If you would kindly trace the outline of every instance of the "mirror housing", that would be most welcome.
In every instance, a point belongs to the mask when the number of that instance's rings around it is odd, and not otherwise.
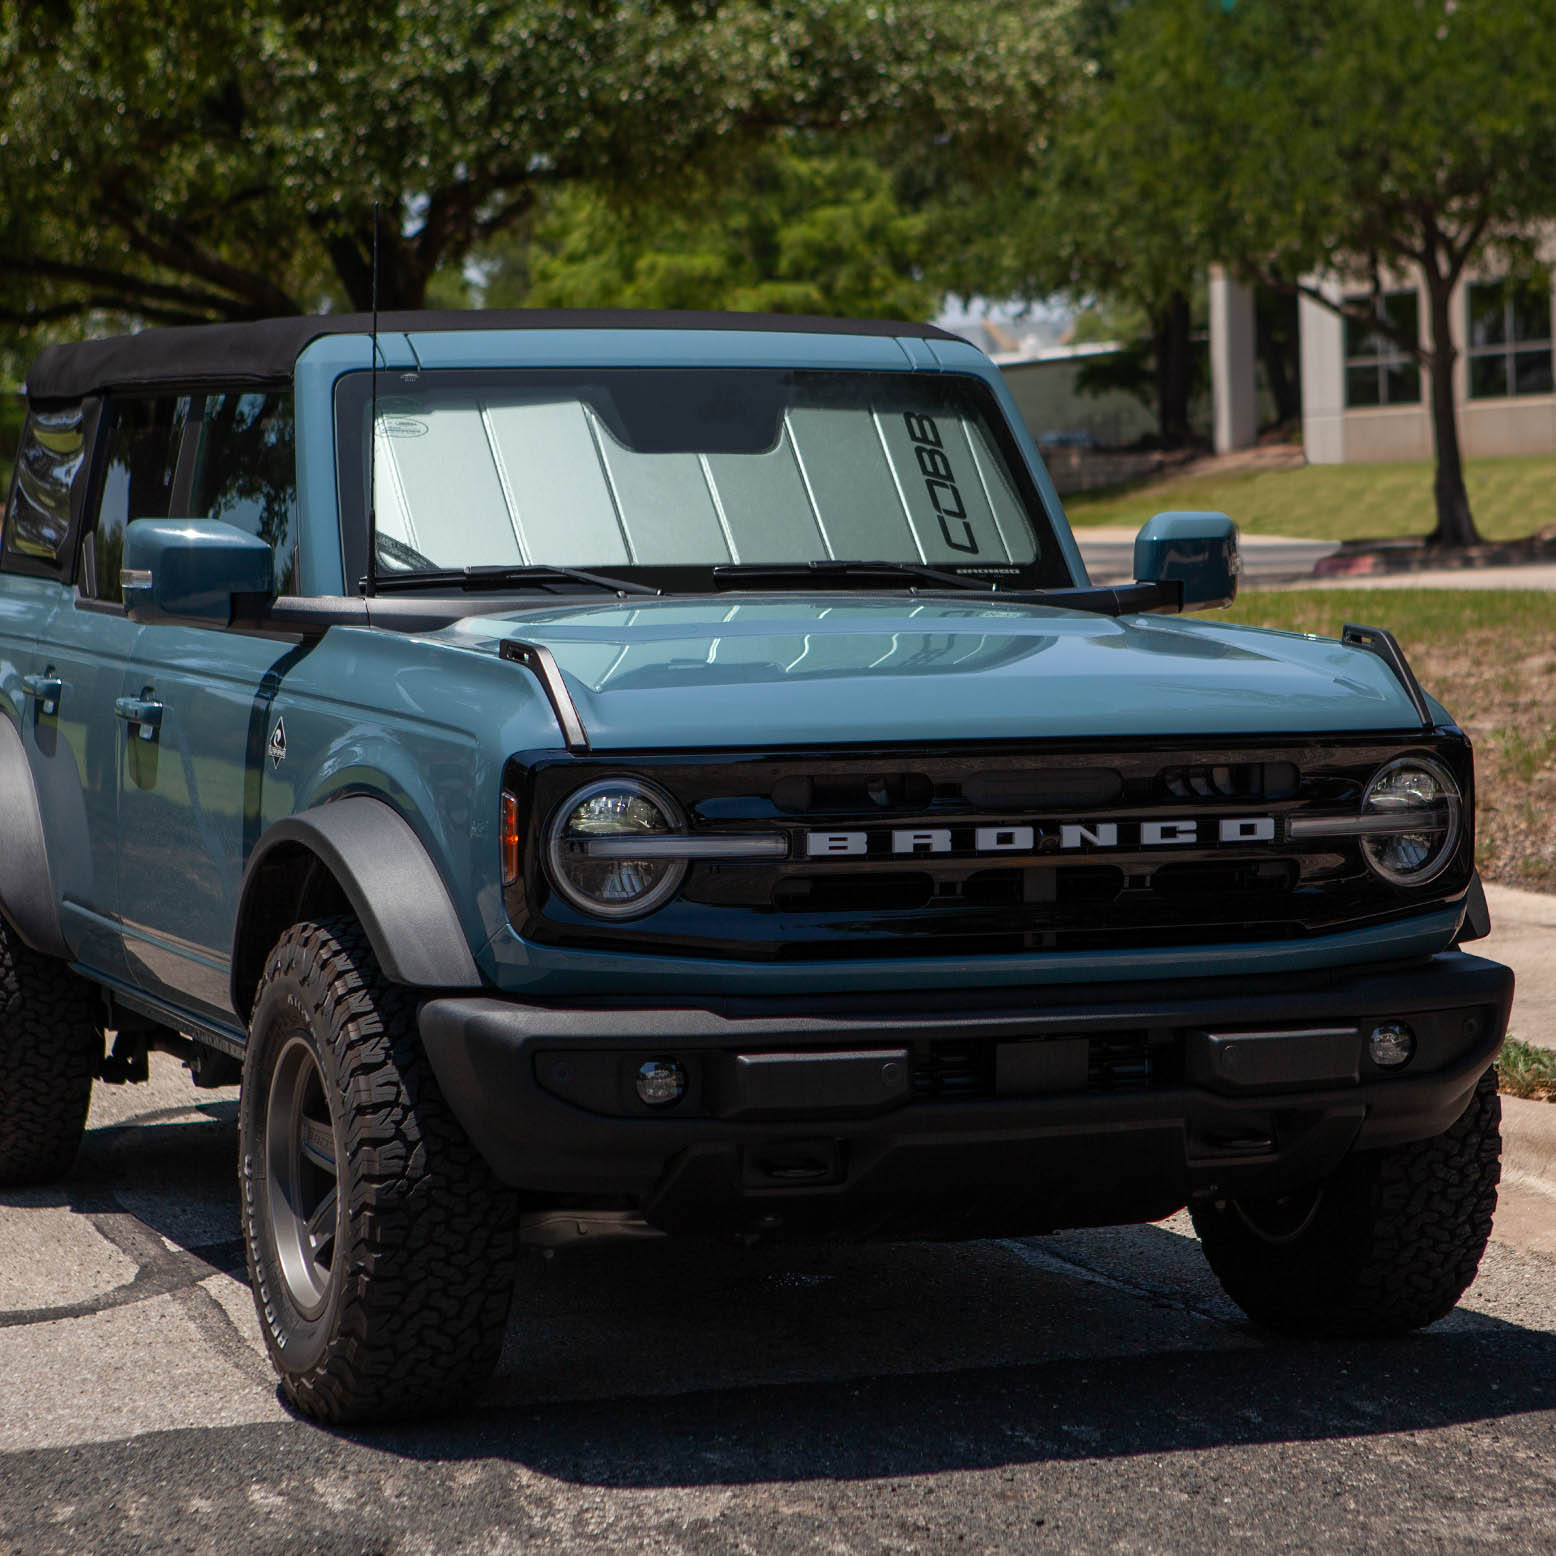
[[[258,537],[217,519],[135,519],[125,530],[121,582],[128,615],[138,623],[174,622],[223,627],[233,620],[235,596],[268,601],[274,597],[274,547]]]
[[[1177,584],[1181,591],[1181,611],[1229,606],[1235,598],[1240,567],[1237,526],[1227,515],[1215,512],[1172,511],[1157,514],[1142,527],[1134,541],[1134,576],[1140,583]]]

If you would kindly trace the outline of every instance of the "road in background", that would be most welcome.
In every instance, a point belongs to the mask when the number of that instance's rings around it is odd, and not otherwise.
[[[1311,578],[1316,563],[1339,549],[1339,542],[1284,537],[1242,535],[1239,545],[1243,568],[1240,582],[1242,587],[1265,587]],[[1134,581],[1133,548],[1136,530],[1111,526],[1077,527],[1074,532],[1093,584],[1112,585]]]
[[[1350,589],[1456,588],[1461,589],[1556,589],[1556,565],[1464,567],[1393,573],[1361,573],[1314,577],[1316,563],[1340,550],[1339,542],[1247,534],[1240,538],[1242,588],[1295,587]],[[1132,557],[1135,531],[1124,527],[1077,527],[1074,531],[1092,582],[1104,586],[1134,581]]]

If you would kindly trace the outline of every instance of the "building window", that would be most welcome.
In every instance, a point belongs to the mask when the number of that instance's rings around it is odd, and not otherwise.
[[[1547,280],[1508,279],[1491,283],[1473,283],[1467,288],[1469,397],[1488,398],[1549,393],[1553,392],[1551,292]]]
[[[1376,297],[1361,296],[1345,298],[1347,306],[1371,304],[1375,319],[1392,326],[1393,334],[1385,333],[1378,325],[1347,316],[1345,374],[1346,404],[1348,408],[1420,403],[1421,379],[1419,364],[1397,343],[1399,339],[1419,340],[1419,302],[1415,290],[1387,292]]]

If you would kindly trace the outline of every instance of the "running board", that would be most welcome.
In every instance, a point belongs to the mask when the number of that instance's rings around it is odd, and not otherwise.
[[[237,1030],[194,1017],[187,1012],[146,993],[77,965],[72,969],[101,988],[113,1006],[163,1025],[182,1035],[241,1061],[245,1052],[246,1034]]]

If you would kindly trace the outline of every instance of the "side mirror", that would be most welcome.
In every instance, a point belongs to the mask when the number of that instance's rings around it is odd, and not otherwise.
[[[1240,567],[1237,524],[1221,512],[1161,512],[1147,522],[1138,533],[1134,547],[1134,572],[1139,583],[1177,583],[1181,589],[1181,610],[1187,610],[1230,605],[1235,598]]]
[[[232,620],[236,595],[274,597],[274,548],[260,538],[224,522],[205,519],[135,519],[125,531],[121,580],[128,615],[141,624],[166,621],[225,626]]]

